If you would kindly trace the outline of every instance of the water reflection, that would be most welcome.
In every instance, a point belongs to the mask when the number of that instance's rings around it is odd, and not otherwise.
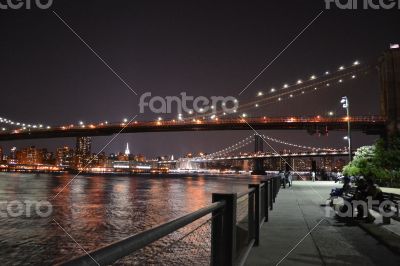
[[[225,176],[215,177],[207,176],[153,177],[147,176],[121,177],[92,176],[88,177],[78,176],[68,186],[68,182],[75,176],[67,175],[45,175],[0,173],[0,201],[23,200],[49,200],[54,206],[53,213],[49,218],[0,217],[0,257],[2,264],[37,265],[50,265],[83,254],[79,246],[54,223],[53,219],[57,221],[75,240],[88,251],[121,239],[205,206],[211,202],[211,193],[216,192],[241,191],[247,188],[247,183],[258,182],[258,178]],[[58,192],[58,196],[51,200]]]

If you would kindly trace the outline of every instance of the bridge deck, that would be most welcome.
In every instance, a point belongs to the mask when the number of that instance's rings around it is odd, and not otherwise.
[[[6,131],[0,133],[0,141],[9,140],[25,139],[44,138],[55,138],[85,136],[102,136],[111,135],[119,132],[124,133],[159,132],[190,131],[238,130],[276,130],[306,130],[311,133],[318,132],[323,132],[333,130],[347,130],[347,117],[317,117],[282,117],[272,118],[264,117],[240,119],[241,118],[233,119],[205,120],[195,119],[188,121],[171,120],[169,121],[154,121],[140,122],[136,121],[127,125],[123,123],[115,124],[91,124],[83,126],[74,125],[55,127],[48,129],[37,129]],[[361,131],[370,134],[380,134],[384,130],[386,118],[375,116],[368,117],[351,117],[351,122],[352,130]]]

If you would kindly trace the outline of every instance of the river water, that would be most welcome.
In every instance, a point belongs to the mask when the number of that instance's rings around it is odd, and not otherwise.
[[[141,175],[137,176],[78,176],[72,182],[73,175],[24,174],[14,173],[0,173],[0,230],[0,265],[49,265],[67,260],[85,253],[80,246],[89,251],[129,236],[205,206],[211,202],[211,193],[216,192],[235,192],[244,191],[249,183],[259,183],[259,177],[243,176],[200,176],[190,175],[172,176],[168,175],[152,176]],[[28,200],[33,201],[47,200],[52,204],[53,210],[50,216],[44,218],[34,215],[27,217],[26,213],[18,217],[11,217],[6,210],[7,203],[14,200],[23,201]]]

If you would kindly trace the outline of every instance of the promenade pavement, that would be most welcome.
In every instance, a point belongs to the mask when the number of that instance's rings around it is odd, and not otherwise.
[[[400,256],[394,253],[356,225],[349,225],[339,221],[335,218],[335,214],[329,206],[325,208],[326,200],[332,187],[341,187],[333,182],[319,181],[314,182],[308,181],[294,181],[292,188],[281,189],[274,205],[274,210],[270,213],[269,222],[261,227],[260,246],[253,247],[246,262],[246,265],[371,265],[400,265]]]

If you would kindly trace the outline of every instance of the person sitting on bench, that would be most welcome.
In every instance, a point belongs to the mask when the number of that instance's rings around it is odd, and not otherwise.
[[[350,178],[349,177],[345,177],[343,180],[344,184],[343,184],[342,188],[335,188],[331,190],[330,197],[328,200],[331,200],[330,204],[333,205],[333,199],[343,195],[344,194],[348,192],[351,188],[350,182]]]

